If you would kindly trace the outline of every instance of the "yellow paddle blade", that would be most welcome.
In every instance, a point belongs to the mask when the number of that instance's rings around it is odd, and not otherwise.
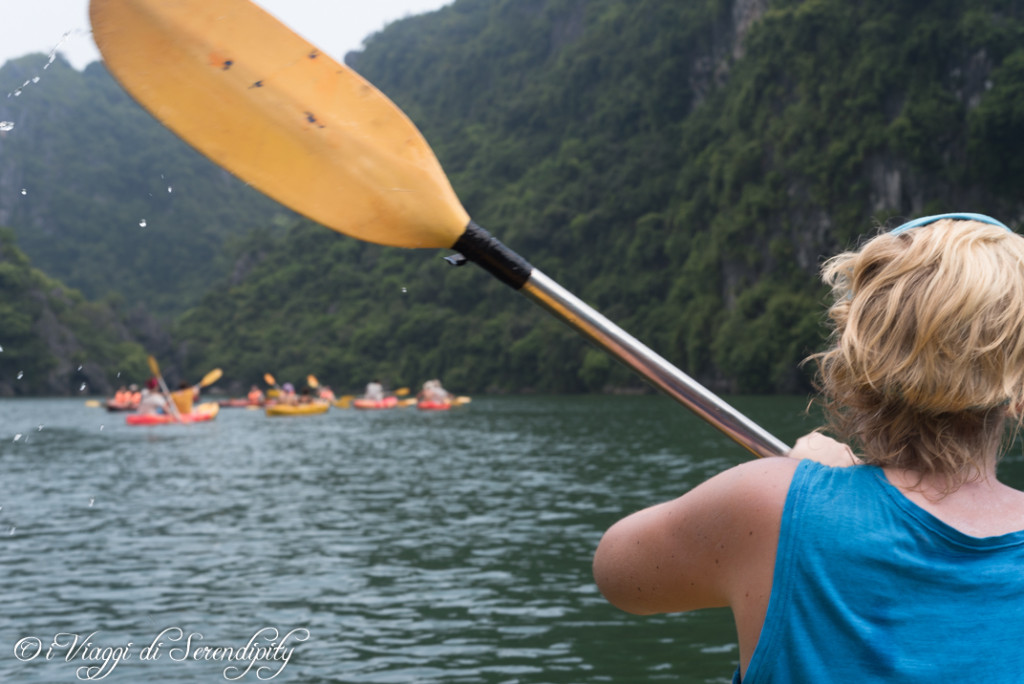
[[[161,375],[159,366],[154,356],[150,355],[148,357],[148,364],[152,375],[159,377]]]
[[[319,383],[317,379],[314,375],[310,374],[307,377],[307,384],[310,388],[315,389],[319,387]]]
[[[221,378],[223,374],[222,369],[216,368],[207,373],[202,379],[199,384],[200,387],[206,387],[214,383]]]
[[[410,389],[407,387],[403,387],[395,390],[394,394],[397,396],[405,396],[410,393]]]
[[[416,405],[417,401],[418,400],[414,397],[405,399],[399,401],[398,404],[399,407],[407,407]]]
[[[132,96],[162,123],[210,159],[282,204],[335,230],[366,241],[399,247],[452,248],[470,221],[429,145],[406,115],[368,81],[320,51],[249,0],[91,0],[90,13],[93,35],[108,69]]]
[[[452,401],[452,406],[459,406],[463,405],[468,404],[472,401],[471,397],[467,396],[456,396]]]
[[[274,376],[269,373],[265,373],[264,378],[267,385],[274,386],[277,384]]]
[[[350,408],[351,402],[355,399],[354,395],[343,395],[334,402],[334,406],[338,408],[345,409]]]

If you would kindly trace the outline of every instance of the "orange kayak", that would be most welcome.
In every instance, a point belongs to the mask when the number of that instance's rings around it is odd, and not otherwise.
[[[104,403],[107,409],[107,410],[112,412],[119,411],[135,411],[138,407],[138,402],[126,402],[110,399]]]
[[[351,404],[354,408],[368,410],[375,410],[395,408],[398,404],[398,398],[395,396],[389,396],[379,400],[375,400],[362,398],[354,399]]]

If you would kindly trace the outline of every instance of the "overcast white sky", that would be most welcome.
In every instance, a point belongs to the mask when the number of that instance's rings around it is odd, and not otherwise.
[[[258,4],[322,50],[340,61],[348,51],[358,49],[366,36],[384,27],[386,23],[412,15],[428,12],[449,4],[454,0],[256,0]],[[88,20],[88,0],[0,0],[0,65],[12,58],[35,52],[47,54],[56,47],[79,70],[100,57],[92,40]]]

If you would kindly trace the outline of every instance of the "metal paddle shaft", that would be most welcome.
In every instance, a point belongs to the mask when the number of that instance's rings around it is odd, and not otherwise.
[[[583,335],[758,457],[786,455],[789,447],[578,298],[538,270],[472,221],[454,247],[463,257],[481,266],[510,286],[519,290]],[[449,258],[450,262],[457,265],[463,261],[458,258]]]

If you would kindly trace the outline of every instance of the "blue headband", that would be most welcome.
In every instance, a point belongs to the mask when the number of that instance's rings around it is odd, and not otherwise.
[[[1008,226],[997,220],[986,215],[974,213],[948,213],[944,214],[922,217],[905,223],[890,231],[890,235],[898,235],[908,230],[933,223],[943,219],[966,220],[971,220],[1002,227],[1009,231],[1011,230]]]

